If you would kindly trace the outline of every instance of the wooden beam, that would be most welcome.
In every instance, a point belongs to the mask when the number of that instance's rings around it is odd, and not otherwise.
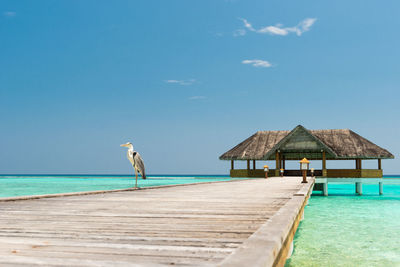
[[[231,169],[234,170],[234,160],[231,160]]]
[[[253,170],[257,169],[256,168],[256,160],[253,160]]]
[[[361,170],[362,168],[362,160],[360,159],[356,159],[356,169]]]
[[[283,156],[282,164],[282,168],[285,169],[286,169],[285,166],[285,157]]]
[[[250,160],[247,160],[247,170],[250,170]]]
[[[276,151],[276,156],[275,154],[276,158],[276,170],[279,170],[280,168],[280,158],[279,153],[280,152]]]
[[[378,169],[381,170],[382,169],[381,160],[382,159],[378,159]]]
[[[322,151],[322,176],[326,177],[327,176],[326,163],[326,152],[324,151]]]

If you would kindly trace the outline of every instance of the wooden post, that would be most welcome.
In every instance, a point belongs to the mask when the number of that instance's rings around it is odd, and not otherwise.
[[[285,156],[283,156],[283,160],[282,163],[283,163],[282,166],[283,164],[282,168],[285,169],[286,169],[285,166]]]
[[[250,170],[250,160],[247,160],[247,170]]]
[[[383,183],[381,182],[379,182],[379,195],[382,195],[383,193]]]
[[[327,181],[323,183],[323,194],[324,196],[328,196],[328,182]]]
[[[278,151],[276,151],[276,156],[275,154],[276,158],[276,165],[275,172],[275,176],[279,176],[280,162],[280,156]]]
[[[303,178],[302,183],[308,183],[306,178],[307,170],[302,170]]]
[[[356,159],[356,169],[360,170],[361,168],[362,170],[362,163],[361,159]]]
[[[234,160],[231,160],[231,170],[234,170]]]
[[[382,168],[381,163],[381,159],[378,159],[378,169],[381,170]]]
[[[356,182],[356,193],[359,193],[357,194],[362,195],[362,182]]]
[[[253,170],[256,170],[256,160],[253,160]]]
[[[276,150],[276,169],[280,169],[279,154],[278,150],[277,152]]]
[[[324,150],[322,153],[322,176],[326,177],[327,176],[326,163],[326,154]]]

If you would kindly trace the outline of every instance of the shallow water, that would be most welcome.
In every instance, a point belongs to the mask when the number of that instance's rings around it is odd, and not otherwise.
[[[38,176],[8,176],[4,175],[0,177],[0,197],[9,197],[31,195],[53,194],[60,193],[75,192],[119,189],[132,188],[135,183],[135,179],[131,176],[58,176],[46,176],[42,175]],[[235,180],[227,176],[148,176],[146,180],[139,178],[138,181],[138,187],[147,187],[165,185],[197,183],[215,181],[222,181]]]
[[[355,186],[349,184],[345,185],[331,184],[329,188],[329,196],[325,197],[318,195],[313,195],[305,209],[305,218],[300,225],[294,239],[294,252],[291,258],[286,262],[286,267],[293,266],[400,266],[400,185],[383,185],[383,195],[379,196],[378,185],[363,185],[363,196],[354,195]]]

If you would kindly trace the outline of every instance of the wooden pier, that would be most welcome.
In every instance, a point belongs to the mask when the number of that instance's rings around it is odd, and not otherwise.
[[[301,184],[301,177],[256,179],[231,182],[213,183],[98,194],[69,196],[11,201],[0,200],[0,266],[157,266],[162,265],[211,266],[283,266],[292,248],[292,241],[314,182],[311,178],[307,184]]]

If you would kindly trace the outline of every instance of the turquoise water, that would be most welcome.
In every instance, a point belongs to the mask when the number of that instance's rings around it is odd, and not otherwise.
[[[135,179],[130,176],[58,176],[46,176],[42,175],[38,176],[10,176],[2,175],[0,178],[0,197],[9,197],[31,195],[37,195],[88,191],[105,190],[122,189],[134,187]],[[140,178],[138,180],[138,187],[147,187],[165,185],[197,183],[215,181],[223,181],[234,180],[228,176],[148,176],[148,178],[144,180]]]
[[[379,196],[378,185],[363,185],[363,196],[354,195],[355,185],[348,185],[330,184],[329,189],[329,196],[325,197],[318,195],[313,195],[305,209],[305,218],[300,224],[294,240],[294,252],[291,258],[286,262],[286,267],[293,266],[389,266],[400,266],[400,185],[383,185],[383,195]]]

